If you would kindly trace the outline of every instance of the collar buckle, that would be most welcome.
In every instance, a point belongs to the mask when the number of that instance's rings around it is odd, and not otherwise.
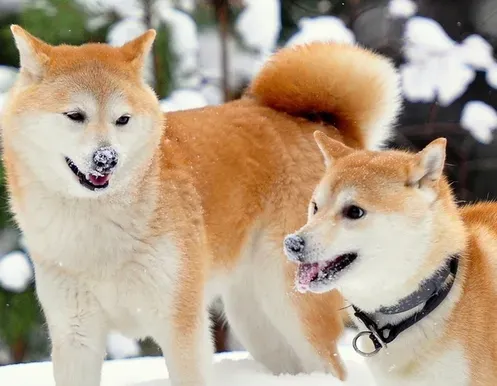
[[[355,352],[364,357],[372,357],[379,353],[382,348],[387,349],[388,347],[386,343],[382,340],[379,334],[376,329],[370,326],[368,331],[362,331],[357,334],[352,341],[352,345]],[[358,340],[363,336],[367,336],[372,342],[375,348],[373,351],[369,352],[362,351],[358,346]]]

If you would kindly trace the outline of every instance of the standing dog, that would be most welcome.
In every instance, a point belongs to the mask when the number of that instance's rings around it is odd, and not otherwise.
[[[352,149],[318,132],[315,136],[329,168],[315,190],[310,206],[307,225],[285,239],[286,251],[290,259],[299,262],[297,284],[301,290],[322,293],[337,288],[351,305],[350,312],[358,327],[364,329],[354,340],[355,350],[367,357],[372,371],[381,386],[497,386],[497,335],[494,330],[497,319],[497,203],[484,203],[458,208],[448,183],[443,174],[446,140],[438,139],[416,154],[399,151],[376,152]]]
[[[336,291],[323,296],[301,295],[293,289],[294,266],[286,260],[280,246],[285,235],[303,221],[302,211],[323,170],[318,166],[321,155],[314,145],[313,132],[319,128],[352,147],[378,148],[387,137],[399,107],[397,74],[388,60],[358,47],[320,43],[277,52],[256,78],[243,99],[219,106],[162,114],[156,96],[142,79],[143,64],[156,34],[152,30],[119,48],[100,44],[50,46],[15,25],[12,29],[20,54],[21,74],[9,97],[2,120],[5,165],[13,212],[26,238],[34,262],[38,295],[46,316],[52,343],[54,371],[57,386],[95,386],[99,384],[106,332],[113,328],[133,337],[152,336],[163,349],[173,386],[209,384],[212,347],[206,308],[214,296],[222,296],[230,326],[251,354],[275,373],[290,372],[332,371],[339,379],[345,376],[335,345],[342,329],[340,296]]]

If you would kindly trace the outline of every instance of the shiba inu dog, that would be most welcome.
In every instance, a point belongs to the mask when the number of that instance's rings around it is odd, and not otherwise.
[[[400,151],[376,151],[355,150],[318,132],[314,135],[326,161],[327,170],[314,192],[309,208],[307,224],[294,234],[287,236],[284,243],[287,256],[299,264],[296,284],[302,292],[324,293],[337,288],[350,304],[350,315],[361,331],[354,340],[354,349],[366,357],[379,385],[446,386],[488,386],[497,384],[497,368],[495,364],[497,349],[495,326],[497,319],[497,203],[482,203],[458,208],[448,183],[443,174],[446,140],[440,137],[416,154]]]
[[[221,296],[229,323],[243,346],[273,373],[327,371],[342,379],[346,376],[335,343],[343,328],[339,309],[344,301],[336,291],[320,296],[298,294],[293,285],[295,266],[287,261],[281,248],[284,236],[304,220],[302,212],[324,168],[318,167],[321,156],[312,135],[317,128],[352,147],[376,149],[386,140],[399,109],[398,76],[390,61],[359,47],[319,43],[280,51],[267,63],[242,99],[219,106],[162,114],[156,96],[142,79],[142,67],[156,34],[152,30],[120,47],[97,44],[50,46],[17,26],[11,27],[20,53],[21,74],[9,97],[1,120],[5,164],[13,213],[24,234],[35,265],[37,292],[45,313],[51,339],[56,386],[98,386],[107,331],[117,330],[131,337],[153,336],[164,352],[172,385],[209,385],[212,345],[206,308],[214,297]]]

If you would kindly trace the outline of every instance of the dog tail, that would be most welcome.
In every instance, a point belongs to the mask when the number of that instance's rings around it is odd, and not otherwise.
[[[309,44],[284,48],[277,52],[263,67],[248,89],[248,93],[260,103],[280,111],[333,125],[338,129],[344,138],[352,140],[361,147],[371,149],[379,149],[390,137],[392,128],[401,109],[401,101],[398,74],[392,62],[387,58],[356,45],[317,42]]]

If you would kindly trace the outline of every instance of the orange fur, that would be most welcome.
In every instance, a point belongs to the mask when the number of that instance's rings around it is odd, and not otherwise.
[[[460,254],[460,262],[455,284],[449,296],[433,314],[436,322],[424,321],[428,324],[421,328],[420,337],[416,337],[415,326],[404,332],[389,346],[388,353],[390,358],[379,355],[370,359],[372,366],[381,376],[378,381],[386,385],[405,382],[410,385],[428,385],[430,379],[441,385],[451,385],[451,363],[444,363],[441,358],[459,347],[469,367],[456,369],[468,378],[458,380],[457,384],[472,386],[487,386],[497,384],[497,335],[495,331],[497,304],[497,203],[485,202],[458,207],[447,179],[441,174],[442,170],[424,163],[426,155],[435,148],[445,148],[445,139],[435,140],[423,150],[416,154],[396,150],[380,152],[351,149],[319,132],[315,132],[315,139],[329,166],[314,195],[321,198],[319,212],[297,233],[302,237],[333,245],[341,230],[355,228],[365,233],[371,232],[373,217],[380,215],[394,215],[400,221],[401,216],[407,218],[409,224],[418,224],[428,213],[432,213],[428,254],[417,257],[422,261],[418,269],[411,271],[406,268],[404,284],[398,290],[399,299],[415,291],[423,280],[431,275],[449,255]],[[368,215],[354,223],[345,219],[335,201],[340,193],[353,190],[353,204],[365,209]],[[364,259],[344,275],[353,276],[359,264],[365,264]],[[378,270],[388,269],[380,261],[376,261]],[[422,378],[433,370],[432,378]],[[384,246],[372,244],[370,248],[381,248]],[[380,297],[373,289],[371,297]],[[403,252],[399,250],[399,260],[403,258]],[[338,283],[340,288],[348,285]],[[427,200],[433,194],[433,201]],[[399,227],[406,226],[400,222]]]
[[[33,196],[46,198],[50,194],[37,195],[37,189],[45,189],[14,145],[22,125],[21,114],[62,114],[79,93],[92,96],[101,108],[111,106],[116,95],[123,96],[132,113],[149,117],[154,127],[153,133],[142,133],[146,137],[141,154],[149,154],[148,161],[129,171],[135,173],[124,191],[104,194],[94,199],[78,199],[81,205],[90,205],[91,211],[107,211],[108,227],[130,242],[137,243],[129,262],[113,269],[123,275],[122,281],[150,283],[150,300],[155,299],[155,292],[162,284],[154,274],[163,268],[152,258],[162,238],[170,236],[179,251],[178,269],[180,281],[174,281],[172,314],[174,374],[189,374],[200,385],[201,378],[193,369],[200,354],[195,350],[202,321],[205,288],[222,277],[239,271],[242,266],[241,256],[253,245],[260,245],[268,256],[250,256],[253,275],[266,274],[260,262],[267,261],[274,275],[284,277],[284,288],[277,288],[284,302],[288,300],[297,313],[305,336],[326,365],[331,367],[340,379],[346,376],[336,351],[336,342],[343,329],[339,312],[344,302],[336,291],[320,296],[298,294],[293,289],[294,266],[286,262],[280,249],[284,235],[299,226],[305,218],[306,204],[322,172],[321,156],[314,143],[313,132],[319,129],[348,144],[359,147],[378,147],[386,138],[399,106],[396,73],[386,59],[357,47],[320,43],[277,53],[254,81],[247,97],[219,106],[162,114],[153,93],[141,80],[141,67],[155,35],[153,30],[120,48],[99,44],[51,47],[15,26],[13,30],[20,45],[29,42],[22,50],[32,54],[32,61],[23,68],[21,78],[11,93],[2,121],[7,179],[14,213],[28,240],[36,265],[61,273],[71,269],[52,266],[51,257],[36,244],[32,221],[40,209],[28,205]],[[102,109],[94,122],[85,129],[84,137],[109,139],[113,130]],[[307,119],[311,113],[325,118],[316,123]],[[153,269],[139,270],[143,264],[152,264]],[[47,312],[49,326],[55,324]],[[264,296],[257,301],[262,305],[266,300]]]

